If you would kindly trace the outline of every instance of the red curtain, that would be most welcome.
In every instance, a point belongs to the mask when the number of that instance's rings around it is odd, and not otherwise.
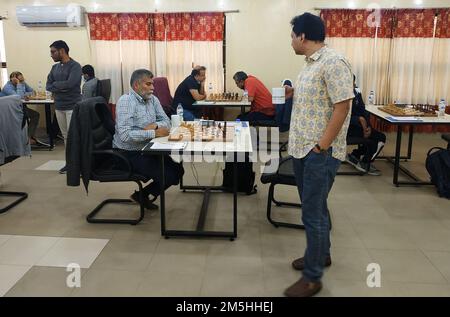
[[[117,41],[120,39],[119,30],[119,14],[99,13],[89,13],[88,15],[90,32],[90,36],[91,40],[100,40]]]
[[[450,9],[382,9],[380,12],[380,24],[377,37],[382,38],[409,37],[433,37],[434,19],[437,13],[438,19],[436,33],[436,37],[445,38],[450,38]],[[374,12],[367,10],[337,9],[323,9],[320,14],[326,25],[326,29],[327,37],[356,37],[375,38],[375,27],[369,27],[368,21],[372,20]],[[416,127],[416,131],[429,133],[438,132],[450,132],[450,127],[447,125],[422,125]],[[389,124],[384,121],[375,118],[371,118],[371,125],[378,130],[388,132],[396,131],[396,126]]]

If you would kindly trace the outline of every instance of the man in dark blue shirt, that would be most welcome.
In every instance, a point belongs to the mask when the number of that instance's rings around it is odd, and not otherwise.
[[[370,126],[369,114],[365,109],[365,105],[360,91],[356,84],[356,78],[354,75],[354,91],[355,97],[352,102],[352,108],[351,119],[348,131],[348,137],[355,137],[368,139],[369,143],[368,145],[359,145],[352,153],[347,155],[346,161],[359,170],[365,172],[367,171],[369,175],[378,176],[382,174],[372,163],[379,154],[384,146],[386,141],[386,135],[376,130]]]
[[[192,121],[196,118],[199,118],[201,115],[201,107],[193,105],[194,102],[206,99],[205,87],[206,72],[206,68],[203,66],[197,66],[192,70],[191,75],[184,79],[179,85],[176,90],[173,101],[172,106],[175,113],[178,105],[181,104],[183,108],[183,119],[186,121]]]

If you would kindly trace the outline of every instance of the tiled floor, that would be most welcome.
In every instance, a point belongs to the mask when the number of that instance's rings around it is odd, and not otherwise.
[[[88,224],[84,218],[99,202],[109,197],[127,197],[134,189],[132,184],[103,184],[90,182],[88,196],[82,187],[67,187],[65,177],[57,172],[64,162],[63,147],[59,144],[54,152],[38,151],[30,158],[22,158],[2,167],[1,189],[27,191],[29,198],[5,214],[0,215],[0,295],[11,296],[282,296],[284,289],[299,278],[300,274],[291,268],[290,262],[303,253],[306,243],[304,231],[272,227],[265,218],[267,193],[268,187],[258,182],[258,194],[251,196],[239,195],[238,238],[235,242],[219,239],[165,239],[160,236],[159,212],[147,212],[144,220],[139,226]],[[377,161],[376,165],[383,173],[381,177],[337,176],[329,201],[333,224],[331,236],[333,265],[326,269],[323,281],[324,287],[319,296],[450,296],[450,201],[438,197],[433,187],[405,187],[397,188],[392,185],[392,166],[384,161]],[[201,194],[183,193],[172,187],[167,194],[168,227],[192,228],[201,204]],[[226,229],[231,227],[231,196],[227,194],[211,195],[208,228]],[[445,144],[437,135],[415,135],[413,161],[405,163],[425,179],[427,174],[424,168],[425,155],[429,147]],[[201,183],[221,183],[221,164],[196,164]],[[81,266],[81,288],[71,289],[66,286],[66,263],[77,261]],[[366,283],[369,273],[366,267],[371,263],[378,263],[381,268],[381,288],[369,288]],[[276,193],[279,199],[296,202],[298,198],[295,187],[280,187]],[[274,215],[294,222],[298,218],[299,210],[274,207]],[[136,215],[137,207],[132,205],[122,208],[109,208],[108,213],[119,215]],[[394,135],[389,135],[385,155],[393,152]],[[191,168],[186,167],[186,182],[195,183]]]

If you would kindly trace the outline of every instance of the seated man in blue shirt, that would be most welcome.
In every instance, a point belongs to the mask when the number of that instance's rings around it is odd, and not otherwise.
[[[0,97],[2,96],[19,95],[22,99],[26,99],[32,94],[34,90],[26,83],[23,75],[21,72],[15,71],[10,74],[10,79],[5,85],[0,93]],[[29,119],[28,128],[28,133],[30,140],[31,145],[48,145],[38,140],[35,135],[39,122],[40,113],[27,107],[26,108],[26,114]]]
[[[115,132],[113,140],[113,147],[120,149],[125,150],[123,154],[128,157],[131,163],[133,170],[138,174],[144,175],[153,181],[143,189],[144,205],[146,209],[157,209],[158,207],[152,203],[159,195],[161,190],[160,187],[161,161],[158,156],[150,156],[142,155],[141,150],[148,142],[154,138],[168,136],[171,127],[169,119],[165,113],[157,97],[153,96],[153,74],[149,70],[143,69],[139,69],[134,71],[131,77],[130,84],[131,88],[129,93],[120,97],[117,103],[116,110],[116,119]],[[167,155],[164,162],[165,182],[166,188],[178,184],[183,171],[181,164],[176,163]],[[139,193],[135,192],[130,198],[139,203]],[[152,195],[152,200],[149,199],[149,195]]]
[[[190,76],[186,77],[179,85],[176,90],[173,100],[172,107],[175,113],[179,103],[183,108],[183,119],[186,121],[194,121],[194,118],[199,118],[201,115],[201,110],[202,110],[200,106],[194,106],[193,103],[206,99],[205,86],[206,72],[206,68],[203,66],[196,66],[192,71]]]

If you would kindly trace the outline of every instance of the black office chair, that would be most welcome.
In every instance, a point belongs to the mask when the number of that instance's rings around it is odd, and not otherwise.
[[[304,224],[295,224],[276,221],[272,219],[272,202],[277,206],[285,206],[301,208],[301,204],[297,203],[285,202],[279,201],[275,199],[274,194],[276,185],[287,185],[296,186],[292,157],[288,156],[289,157],[281,157],[276,159],[272,159],[266,166],[261,178],[261,182],[264,184],[270,184],[267,203],[267,218],[270,223],[276,227],[284,227],[300,229],[304,229]],[[275,171],[268,171],[271,166],[278,165],[278,169]]]
[[[97,87],[96,96],[101,96],[105,99],[108,104],[110,99],[111,93],[111,80],[109,79],[104,79],[102,80],[98,80]]]
[[[13,161],[23,155],[30,155],[30,146],[28,140],[27,128],[25,111],[19,96],[6,96],[4,97],[0,97],[0,166],[2,166]],[[15,197],[16,199],[4,206],[0,208],[0,214],[4,213],[20,203],[28,197],[28,194],[24,192],[0,191],[0,197]]]
[[[91,121],[92,137],[93,144],[91,156],[91,163],[89,181],[96,181],[104,183],[109,182],[134,182],[138,184],[139,192],[142,195],[142,183],[150,181],[147,177],[134,173],[128,158],[122,154],[120,150],[112,149],[112,141],[114,134],[114,122],[110,111],[104,99],[100,97],[93,97],[79,103],[75,107],[95,107],[95,111],[90,112]],[[119,219],[97,218],[95,217],[105,205],[113,203],[128,204],[134,202],[130,199],[107,199],[102,202],[93,210],[89,214],[86,219],[90,223],[103,223],[126,224],[137,225],[144,217],[144,208],[142,196],[141,195],[140,200],[140,214],[138,218],[134,219]],[[87,128],[80,124],[80,135],[84,133],[81,129]],[[70,171],[70,155],[68,155],[68,167]],[[72,142],[70,136],[67,142]],[[72,119],[71,126],[75,120]]]
[[[450,134],[442,134],[441,138],[442,136],[442,140],[443,138],[447,143],[447,149],[450,150]]]
[[[0,209],[0,214],[4,213],[10,209],[17,205],[28,197],[28,194],[25,192],[20,192],[4,191],[0,191],[0,197],[17,197],[16,199],[4,207]],[[19,157],[17,156],[11,156],[6,158],[3,164],[0,164],[0,166],[4,165],[11,162],[17,158]]]

